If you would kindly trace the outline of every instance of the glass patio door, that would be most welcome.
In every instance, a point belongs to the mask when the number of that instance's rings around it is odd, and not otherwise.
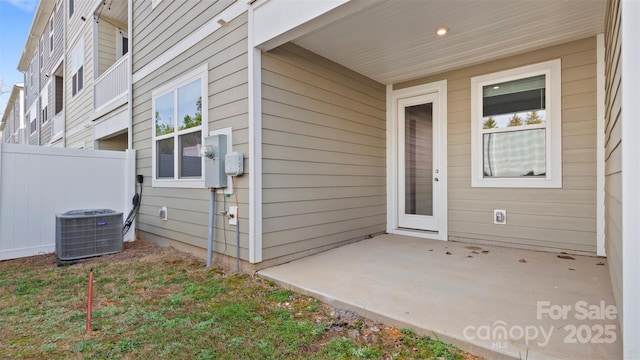
[[[438,231],[438,216],[437,212],[439,196],[437,159],[438,153],[435,141],[437,132],[437,119],[435,119],[434,108],[437,101],[437,94],[427,94],[398,100],[398,153],[399,157],[398,182],[398,226],[403,228]]]

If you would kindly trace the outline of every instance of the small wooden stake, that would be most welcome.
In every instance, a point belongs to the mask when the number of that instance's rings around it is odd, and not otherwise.
[[[92,300],[93,278],[93,268],[91,268],[90,271],[89,275],[88,294],[87,311],[86,330],[86,334],[90,334],[91,332],[91,328],[92,306]]]

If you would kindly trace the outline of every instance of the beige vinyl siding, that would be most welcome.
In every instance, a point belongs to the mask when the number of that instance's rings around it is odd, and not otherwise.
[[[65,115],[66,127],[66,146],[69,147],[80,145],[87,149],[93,149],[93,133],[91,128],[84,126],[90,121],[93,110],[93,85],[94,81],[93,68],[93,31],[91,26],[85,26],[80,37],[84,40],[83,88],[74,97],[72,94],[72,78],[73,74],[70,66],[66,66],[67,72],[65,76],[66,90],[66,111]],[[69,61],[72,53],[78,41],[69,44],[67,61]],[[76,0],[76,4],[83,3]]]
[[[128,137],[126,132],[108,138],[99,140],[99,144],[98,145],[100,150],[123,151],[127,149],[128,145]]]
[[[267,260],[302,252],[306,254],[384,231],[386,222],[385,89],[383,85],[292,44],[287,44],[262,55],[263,163],[263,259]]]
[[[98,73],[98,77],[106,71],[109,67],[115,63],[116,59],[116,41],[118,28],[105,19],[101,19],[98,23]]]
[[[168,49],[177,44],[212,19],[219,13],[232,4],[235,0],[201,1],[162,1],[153,9],[150,1],[133,1],[133,8],[135,23],[133,30],[133,53],[134,57],[133,66],[134,73],[162,54]],[[158,36],[163,33],[166,36]]]
[[[33,106],[35,109],[37,128],[40,129],[39,118],[40,120],[38,102],[40,84],[39,69],[39,53],[37,47],[32,57],[29,65],[25,74],[25,112],[26,132],[28,140],[28,144],[33,145],[39,145],[39,134],[38,129],[31,134],[31,126],[30,122],[33,118],[29,118],[29,122],[27,122],[27,115]],[[31,84],[31,72],[33,72],[33,84]]]
[[[39,74],[40,70],[39,63],[39,57],[38,46],[34,52],[28,67],[25,73],[24,81],[25,87],[25,109],[27,109],[37,100],[39,93],[40,85],[39,87],[40,78]],[[33,84],[31,84],[30,79],[30,73],[33,72]]]
[[[53,103],[55,99],[53,97],[53,81],[47,81],[43,87],[43,90],[46,86],[47,90],[47,119],[46,124],[42,122],[42,102],[39,114],[40,116],[40,145],[48,145],[49,141],[50,141],[52,136],[51,131],[52,133],[53,108],[55,104]],[[41,92],[42,95],[42,89]]]
[[[568,250],[576,253],[595,254],[596,250],[596,38],[593,37],[539,50],[396,85],[394,89],[446,79],[448,84],[448,224],[450,240],[484,243],[556,251]],[[471,188],[471,97],[470,81],[472,77],[550,60],[558,58],[562,60],[562,148],[563,184],[561,189],[509,188]],[[507,225],[493,225],[493,209],[507,209]]]
[[[622,313],[622,213],[621,178],[622,174],[621,161],[622,146],[621,141],[621,81],[620,56],[621,52],[620,33],[620,1],[613,0],[608,2],[605,22],[605,114],[605,242],[613,290],[619,312]]]
[[[134,147],[137,151],[137,174],[145,175],[145,189],[138,221],[138,229],[150,239],[163,238],[205,249],[207,245],[209,205],[210,192],[206,189],[194,189],[151,187],[152,171],[152,90],[176,79],[204,64],[208,64],[208,109],[209,131],[232,126],[233,150],[245,154],[245,175],[236,178],[236,193],[238,198],[241,239],[241,258],[248,260],[248,234],[249,230],[248,213],[248,151],[248,101],[247,14],[245,13],[210,35],[149,75],[136,82],[133,89],[133,137]],[[201,21],[200,17],[212,18],[217,14],[210,11],[214,9],[223,10],[219,6],[208,9],[204,14],[196,16],[196,12],[183,13],[181,9],[189,6],[192,2],[178,3],[167,1],[160,2],[164,12],[154,13],[153,19],[139,18],[137,11],[144,14],[151,10],[151,1],[133,3],[137,9],[134,15],[135,45],[143,47],[165,46],[164,42],[151,45],[147,43],[173,37],[173,28],[161,26],[170,22],[164,17],[178,10],[185,16],[177,21],[183,25]],[[215,251],[232,256],[236,254],[235,227],[228,224],[227,220],[217,213]],[[225,200],[227,207],[236,202],[234,196],[224,198],[221,191],[217,196],[217,210],[222,211]],[[163,206],[168,207],[168,221],[159,220],[158,211]],[[170,47],[162,47],[161,52],[170,51]],[[153,24],[138,22],[152,20]],[[134,58],[140,59],[139,54],[134,53]]]
[[[67,19],[67,51],[65,60],[67,63],[65,77],[66,107],[65,111],[66,133],[66,147],[82,146],[86,149],[93,149],[93,132],[92,128],[84,126],[90,121],[93,108],[94,62],[93,57],[93,27],[92,12],[96,3],[92,1],[83,1],[75,0],[75,10],[71,18]],[[72,96],[71,54],[81,38],[84,42],[83,89],[74,96]],[[83,15],[87,21],[80,20]],[[66,5],[68,10],[68,2]]]

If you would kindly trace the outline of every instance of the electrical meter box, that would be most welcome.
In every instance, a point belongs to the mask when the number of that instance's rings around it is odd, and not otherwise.
[[[201,150],[201,154],[204,159],[205,165],[204,173],[205,187],[210,188],[223,188],[227,187],[227,176],[225,173],[225,158],[227,151],[227,139],[226,135],[219,134],[207,137],[204,139],[204,143]]]

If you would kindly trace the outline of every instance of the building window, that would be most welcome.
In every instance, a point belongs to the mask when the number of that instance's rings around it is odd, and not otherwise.
[[[128,53],[128,35],[127,31],[121,29],[117,29],[116,41],[117,58],[119,59],[120,58]]]
[[[71,64],[72,82],[72,96],[74,96],[83,89],[83,76],[84,54],[84,45],[82,39],[76,46],[72,52],[71,57]]]
[[[54,17],[55,13],[51,16],[49,24],[49,47],[50,49],[49,56],[52,56],[54,48]]]
[[[36,132],[37,128],[37,118],[35,115],[35,104],[34,104],[29,112],[26,116],[27,118],[27,122],[31,123],[30,124],[30,134],[34,134]]]
[[[471,78],[472,105],[472,187],[562,187],[561,118],[561,60],[555,60],[477,77]]]
[[[203,187],[204,183],[202,178],[203,164],[200,154],[201,145],[207,133],[207,66],[203,67],[187,75],[152,92],[152,117],[154,124],[152,128],[153,147],[152,151],[153,161],[153,186],[182,187]]]
[[[41,118],[42,124],[43,124],[47,123],[48,119],[48,104],[49,98],[48,93],[49,93],[48,89],[49,85],[48,83],[41,91],[40,99],[41,109]]]
[[[40,69],[43,69],[43,55],[44,51],[43,42],[43,38],[40,39],[40,44],[39,49],[40,47],[39,56],[39,65]]]
[[[74,0],[69,0],[69,17],[70,19],[73,14],[74,12]]]

